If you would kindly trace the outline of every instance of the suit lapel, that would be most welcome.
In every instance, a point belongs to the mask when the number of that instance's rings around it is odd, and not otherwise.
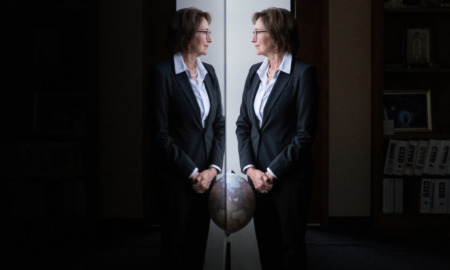
[[[253,80],[247,101],[247,108],[248,108],[251,120],[254,126],[258,127],[259,125],[259,121],[255,113],[254,109],[254,105],[256,94],[259,88],[259,86],[261,82],[259,77],[257,73],[255,71],[254,76],[254,80]]]
[[[216,99],[217,101],[216,93],[217,92],[213,91],[212,77],[208,71],[208,73],[206,76],[204,81],[206,90],[207,92],[210,103],[210,109],[209,114],[206,121],[205,127],[212,125],[212,121],[215,119],[216,105]]]
[[[276,101],[282,92],[286,85],[289,80],[290,76],[289,74],[282,72],[281,71],[270,94],[264,109],[263,120],[261,128],[263,128],[265,124]]]
[[[182,91],[184,95],[189,102],[195,114],[195,116],[201,127],[201,115],[199,107],[189,81],[185,72],[181,72],[183,73],[175,74],[177,84]]]

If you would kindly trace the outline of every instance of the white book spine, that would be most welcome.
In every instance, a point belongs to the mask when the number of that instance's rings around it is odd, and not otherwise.
[[[433,213],[442,214],[446,214],[448,211],[448,180],[446,179],[434,179],[433,205],[432,211]]]
[[[415,175],[422,175],[426,161],[428,149],[429,142],[424,140],[420,140],[419,143],[417,156],[415,162],[414,171]]]
[[[394,179],[390,178],[384,178],[383,181],[383,213],[393,213],[394,209]]]
[[[407,155],[407,153],[409,142],[404,140],[400,140],[398,144],[398,152],[396,155],[394,171],[394,175],[403,175],[404,173],[405,164]]]
[[[432,179],[427,178],[423,178],[421,182],[420,204],[420,213],[430,213],[431,209],[432,201]]]
[[[384,173],[389,175],[392,174],[393,175],[396,156],[398,145],[398,140],[395,140],[391,139],[388,146],[385,163]]]
[[[426,174],[431,175],[435,175],[436,173],[437,164],[441,142],[442,141],[438,140],[431,139],[429,142],[428,152],[427,155],[426,162],[423,173]]]
[[[417,157],[418,149],[419,142],[414,140],[410,140],[409,143],[407,155],[405,164],[404,173],[406,175],[414,175],[414,171],[415,163]]]
[[[450,156],[450,141],[448,140],[443,140],[441,144],[441,149],[439,154],[437,167],[436,172],[436,174],[444,176],[447,172]]]
[[[394,212],[397,213],[403,213],[403,179],[401,178],[396,178],[394,181]]]
[[[448,190],[447,189],[448,194],[447,207],[447,213],[450,214],[450,180],[448,180],[449,182],[447,186]]]
[[[450,160],[449,158],[448,163],[446,169],[446,175],[450,175]]]

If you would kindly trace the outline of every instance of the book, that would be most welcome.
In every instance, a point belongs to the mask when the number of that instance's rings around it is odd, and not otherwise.
[[[394,181],[394,213],[403,213],[403,179],[401,178],[395,178]]]
[[[421,182],[420,201],[420,210],[419,208],[420,213],[429,213],[431,212],[432,202],[432,190],[433,192],[432,185],[432,179],[428,178],[423,178]]]
[[[439,153],[441,146],[441,142],[440,140],[430,139],[428,149],[426,161],[423,172],[425,174],[431,175],[435,175],[436,173],[437,164]]]
[[[404,174],[407,175],[414,175],[414,168],[415,162],[417,157],[418,149],[419,142],[416,140],[410,140],[407,152],[404,170]]]
[[[393,174],[396,175],[403,175],[405,166],[407,152],[409,144],[409,142],[404,140],[399,140],[398,143],[398,149],[396,155],[395,154],[394,170]]]
[[[425,140],[420,140],[418,144],[418,149],[417,156],[415,161],[414,170],[414,174],[417,175],[422,175],[425,165],[427,157],[428,148],[429,142]]]
[[[448,163],[446,167],[446,175],[450,175],[450,156],[449,159],[447,161]]]
[[[383,213],[403,213],[403,178],[383,178]]]
[[[450,140],[443,140],[441,143],[441,149],[439,152],[438,162],[436,170],[436,174],[439,175],[445,175],[447,172],[449,166],[450,154]]]
[[[393,213],[394,211],[394,179],[392,178],[384,178],[383,181],[383,213]]]
[[[450,214],[450,181],[449,179],[449,184],[447,185],[448,187],[448,189],[447,193],[448,191],[448,196],[447,205],[448,205],[447,209],[447,213]]]
[[[448,164],[446,168],[446,175],[450,175],[450,164]],[[450,160],[447,161],[450,163]]]
[[[394,168],[396,157],[398,152],[397,150],[399,142],[398,140],[390,139],[387,151],[385,163],[384,173],[389,175],[394,173]]]
[[[449,180],[445,179],[433,179],[434,182],[433,187],[434,188],[433,193],[432,213],[443,214],[447,214],[448,210],[448,196],[449,198],[448,190]]]

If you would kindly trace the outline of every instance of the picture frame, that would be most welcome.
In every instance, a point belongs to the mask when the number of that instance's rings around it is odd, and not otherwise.
[[[413,27],[407,29],[406,34],[406,61],[408,65],[417,66],[428,66],[431,61],[431,29],[428,27]]]
[[[385,91],[383,96],[384,116],[385,120],[393,120],[394,123],[393,132],[432,132],[431,99],[431,89],[425,89],[423,90],[389,90]]]
[[[86,104],[85,103],[85,94],[73,92],[35,92],[34,95],[33,131],[37,133],[67,134],[78,135],[84,134]]]

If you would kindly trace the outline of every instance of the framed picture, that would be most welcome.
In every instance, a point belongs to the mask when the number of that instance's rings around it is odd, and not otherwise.
[[[407,64],[412,65],[427,65],[431,62],[430,49],[431,38],[430,35],[430,28],[407,28],[407,40],[406,44],[407,54]]]
[[[393,120],[394,124],[394,132],[426,132],[432,131],[431,110],[431,103],[430,90],[391,90],[384,92],[384,116],[385,120]]]
[[[84,129],[85,115],[85,102],[84,95],[80,93],[66,92],[44,92],[42,93],[35,93],[34,98],[34,102],[33,131],[41,133],[67,133],[75,135],[82,135]]]

